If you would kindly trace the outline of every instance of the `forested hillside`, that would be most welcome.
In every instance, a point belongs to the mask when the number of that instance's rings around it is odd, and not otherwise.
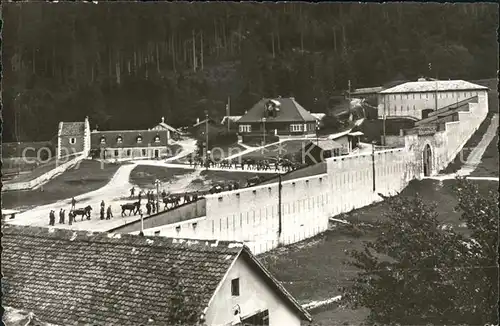
[[[9,3],[3,5],[3,97],[4,141],[16,140],[14,129],[18,128],[20,140],[47,140],[55,135],[58,121],[82,120],[86,114],[101,128],[133,128],[150,127],[163,116],[174,126],[186,125],[202,115],[206,108],[212,117],[223,116],[225,103],[230,95],[232,114],[240,114],[263,96],[294,96],[308,110],[320,112],[327,110],[333,95],[347,88],[347,81],[351,79],[353,87],[376,86],[400,76],[410,79],[423,75],[444,78],[478,79],[496,76],[498,58],[497,45],[498,7],[492,4],[381,4],[221,3],[122,3]]]

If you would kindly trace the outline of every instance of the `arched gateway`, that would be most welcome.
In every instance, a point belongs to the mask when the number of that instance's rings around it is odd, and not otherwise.
[[[423,164],[424,176],[430,176],[432,172],[432,152],[431,148],[429,144],[426,144],[424,148],[423,155]]]

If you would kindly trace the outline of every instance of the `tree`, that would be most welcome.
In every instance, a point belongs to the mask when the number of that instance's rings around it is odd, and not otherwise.
[[[387,199],[390,209],[380,226],[382,231],[374,242],[366,243],[362,251],[355,250],[350,253],[352,260],[348,264],[362,270],[353,280],[353,287],[345,289],[348,303],[353,307],[363,306],[370,309],[369,322],[390,325],[483,325],[489,323],[498,323],[497,307],[498,289],[498,272],[497,257],[498,235],[498,194],[490,191],[487,195],[480,195],[478,186],[460,178],[457,182],[456,190],[458,201],[457,209],[461,211],[461,220],[465,222],[470,232],[468,235],[458,233],[451,229],[444,229],[437,219],[435,207],[424,204],[420,198],[395,197]]]

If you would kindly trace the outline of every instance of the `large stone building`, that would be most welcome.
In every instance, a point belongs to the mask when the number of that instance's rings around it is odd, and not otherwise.
[[[264,98],[257,103],[243,116],[237,121],[239,134],[243,138],[255,136],[260,138],[264,133],[278,136],[303,136],[315,134],[318,121],[315,117],[292,98],[276,98],[272,99]]]
[[[142,158],[159,158],[163,156],[171,154],[168,147],[168,130],[133,130],[111,131],[100,131],[94,130],[91,134],[91,146],[93,151],[99,153],[95,155],[105,159]]]
[[[477,96],[487,96],[488,88],[465,81],[461,80],[438,80],[428,81],[424,79],[420,79],[415,82],[409,82],[384,90],[379,93],[378,106],[378,118],[403,117],[407,117],[417,119],[423,119],[431,112],[449,105],[456,104],[467,100]]]
[[[237,242],[175,239],[155,236],[144,236],[65,230],[50,228],[39,228],[7,225],[3,228],[2,251],[2,306],[30,311],[40,319],[53,325],[170,325],[175,324],[234,325],[243,324],[300,326],[302,320],[311,322],[311,317],[255,257],[248,248]],[[182,309],[195,315],[193,320],[183,322],[171,318]],[[181,306],[175,306],[175,302],[181,302]]]

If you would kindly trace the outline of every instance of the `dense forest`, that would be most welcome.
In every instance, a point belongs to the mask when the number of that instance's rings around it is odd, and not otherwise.
[[[442,78],[476,79],[496,76],[498,56],[497,47],[498,7],[494,4],[409,4],[405,3],[377,4],[338,3],[320,4],[294,3],[140,3],[19,3],[3,4],[3,141],[49,140],[55,136],[58,121],[81,121],[87,114],[91,119],[92,128],[149,128],[163,116],[175,127],[193,123],[206,109],[213,118],[224,115],[226,101],[231,98],[231,114],[241,114],[259,99],[266,96],[294,96],[306,109],[317,112],[327,112],[335,95],[346,89],[350,79],[353,87],[376,86],[398,78],[414,79],[423,75]]]

